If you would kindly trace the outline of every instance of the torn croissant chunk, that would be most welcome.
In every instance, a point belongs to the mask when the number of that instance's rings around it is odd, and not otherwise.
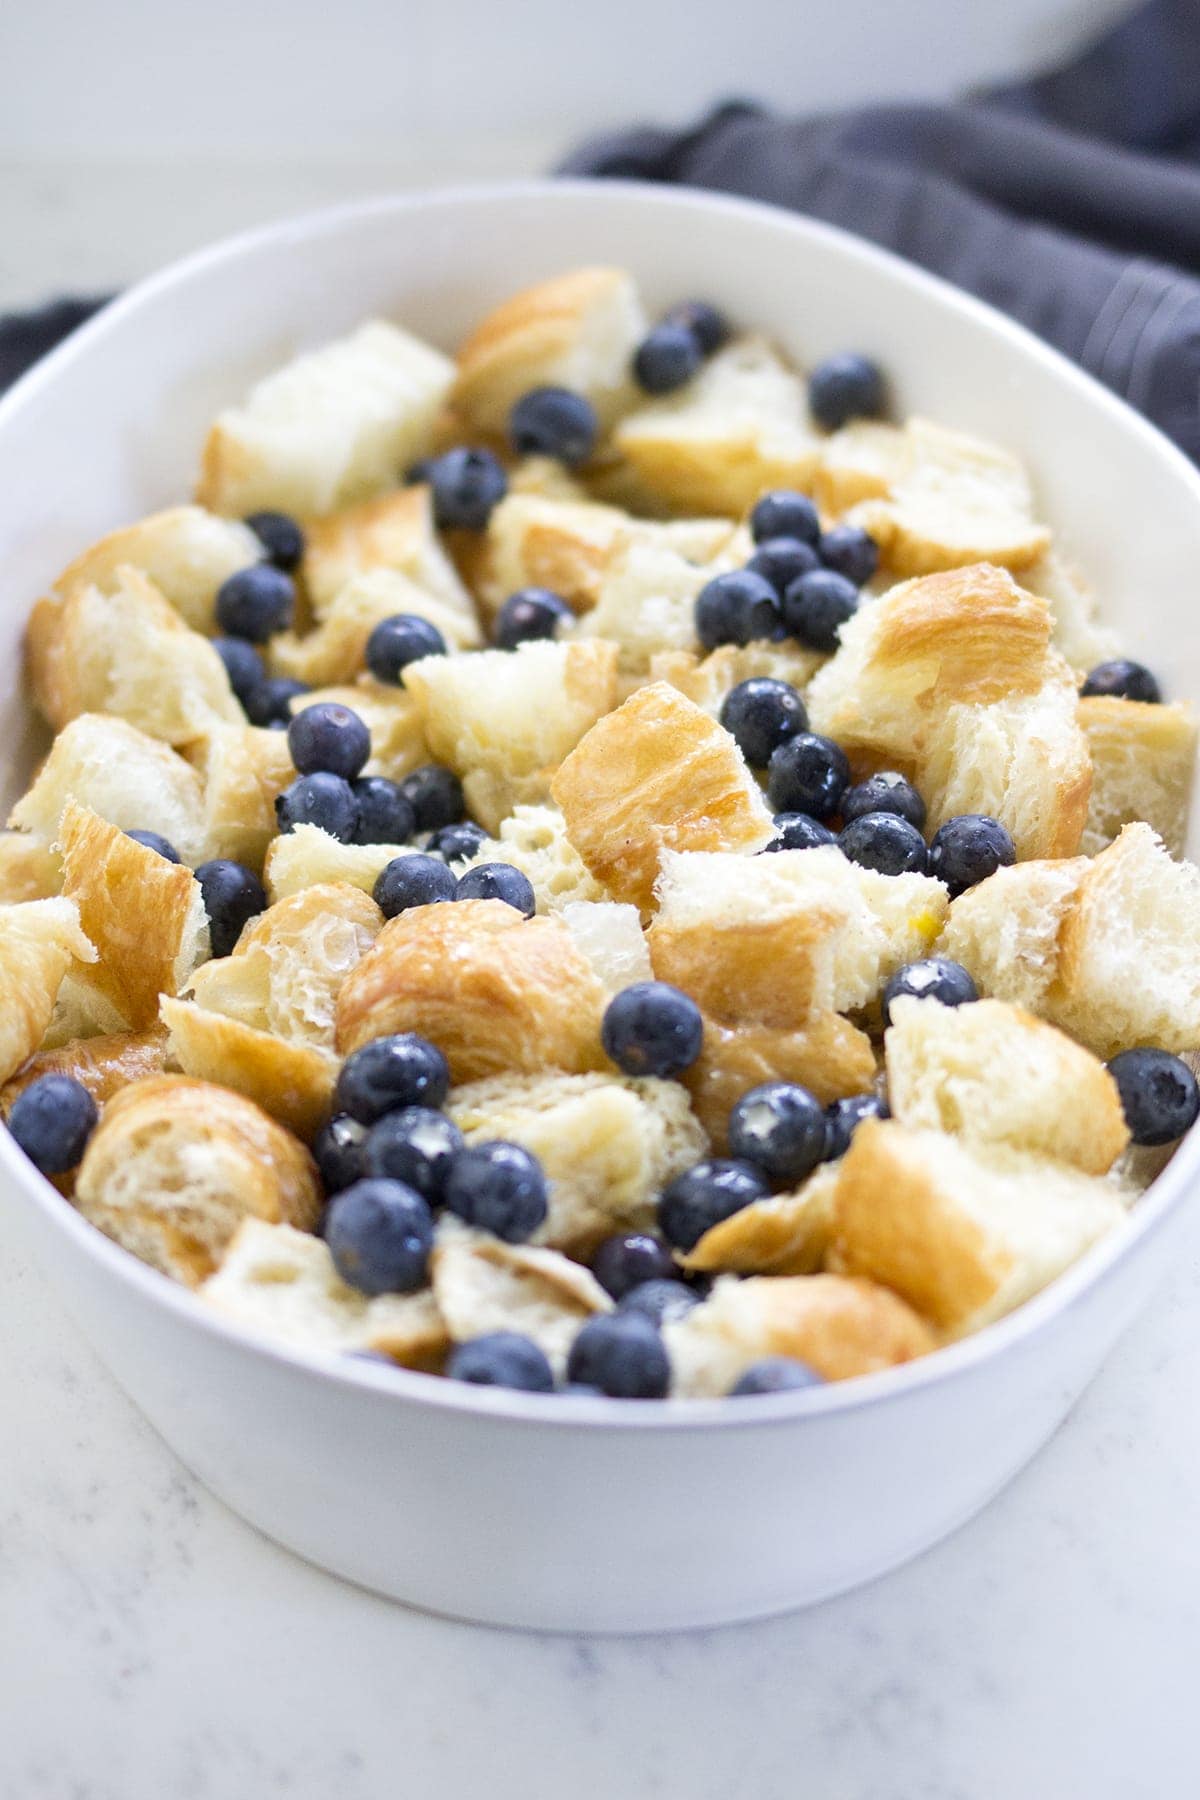
[[[514,1331],[529,1338],[543,1350],[558,1376],[562,1375],[574,1336],[589,1317],[612,1310],[612,1301],[588,1270],[553,1248],[511,1244],[463,1226],[448,1214],[439,1221],[430,1265],[433,1294],[452,1339],[462,1341],[495,1331]]]
[[[77,964],[94,963],[97,953],[81,928],[78,906],[70,898],[50,898],[0,906],[0,1080],[7,1081],[40,1046],[50,1024],[63,978]]]
[[[111,532],[75,559],[53,584],[54,592],[68,602],[79,591],[91,588],[106,594],[120,592],[122,567],[133,567],[153,586],[194,631],[211,634],[215,628],[215,600],[218,589],[231,575],[262,560],[264,547],[251,529],[240,520],[223,518],[192,504],[173,507]]]

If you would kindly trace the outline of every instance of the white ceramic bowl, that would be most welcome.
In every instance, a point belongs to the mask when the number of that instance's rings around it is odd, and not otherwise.
[[[704,1625],[788,1609],[863,1582],[928,1546],[975,1512],[1049,1437],[1151,1289],[1200,1158],[1194,1135],[1123,1228],[1032,1303],[975,1338],[908,1367],[822,1390],[756,1400],[626,1405],[475,1389],[357,1362],[280,1353],[211,1316],[188,1294],[138,1263],[85,1224],[0,1133],[1,1229],[26,1238],[123,1386],[192,1470],[226,1502],[269,1535],[339,1575],[424,1607],[477,1620],[554,1629],[627,1630]],[[583,261],[611,261],[634,269],[652,306],[699,294],[773,334],[805,362],[846,345],[874,351],[893,375],[899,407],[994,436],[1029,459],[1046,516],[1094,579],[1130,650],[1164,673],[1173,694],[1200,702],[1200,638],[1191,615],[1200,550],[1200,477],[1162,437],[1077,370],[1000,316],[868,245],[782,212],[715,197],[623,185],[531,184],[361,204],[239,238],[141,285],[39,367],[0,406],[0,708],[9,801],[23,779],[34,739],[18,677],[21,624],[41,585],[96,535],[189,492],[203,432],[214,411],[269,367],[378,310],[447,345],[514,287]]]

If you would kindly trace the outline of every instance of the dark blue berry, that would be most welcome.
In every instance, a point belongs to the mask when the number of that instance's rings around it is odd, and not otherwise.
[[[501,465],[493,454],[486,450],[461,447],[448,451],[430,463],[427,477],[431,486],[435,521],[439,529],[458,528],[481,530],[486,526],[493,510],[507,492],[507,478]]]
[[[629,1399],[653,1399],[666,1397],[670,1386],[670,1362],[660,1334],[648,1318],[636,1312],[621,1312],[591,1317],[576,1336],[568,1356],[567,1379],[597,1387],[606,1396]]]
[[[456,1125],[442,1113],[429,1107],[415,1106],[387,1114],[370,1128],[363,1155],[365,1169],[368,1174],[401,1181],[419,1193],[432,1205],[441,1205],[444,1195],[445,1184],[454,1158],[464,1147],[463,1137]]]
[[[712,356],[727,340],[730,333],[729,324],[722,314],[708,302],[693,300],[683,302],[671,308],[664,316],[661,323],[691,332],[696,339],[704,356]]]
[[[876,363],[861,354],[843,353],[828,358],[813,369],[809,379],[809,408],[816,421],[828,430],[836,430],[855,418],[880,416],[886,408],[886,388],[882,372]]]
[[[618,1312],[639,1314],[647,1318],[658,1328],[669,1322],[677,1321],[687,1316],[701,1302],[701,1296],[678,1278],[652,1278],[627,1291],[618,1302]]]
[[[731,1156],[759,1168],[768,1179],[777,1184],[794,1185],[806,1177],[827,1154],[827,1123],[824,1109],[815,1096],[804,1087],[784,1081],[770,1081],[747,1091],[731,1109],[728,1134]]]
[[[365,1173],[364,1155],[368,1129],[363,1123],[347,1115],[339,1114],[327,1121],[318,1132],[313,1143],[313,1154],[326,1195],[336,1194],[358,1181]]]
[[[796,538],[775,538],[765,540],[747,561],[745,567],[767,579],[781,599],[788,587],[802,576],[820,568],[819,558],[812,546]]]
[[[255,726],[267,728],[286,726],[290,722],[293,700],[310,691],[309,684],[290,678],[277,677],[266,679],[248,692],[241,700],[248,718]]]
[[[788,587],[783,599],[783,616],[786,627],[800,642],[813,649],[830,654],[838,648],[841,628],[857,610],[860,597],[857,588],[843,576],[830,569],[818,569],[800,577]]]
[[[270,564],[285,572],[292,572],[300,563],[305,553],[305,537],[301,526],[289,515],[275,511],[260,511],[247,517],[245,521],[263,546]]]
[[[295,587],[289,576],[269,563],[260,563],[236,572],[221,585],[216,595],[216,619],[222,633],[259,643],[291,625],[295,604]]]
[[[633,361],[634,378],[643,391],[656,395],[670,393],[684,386],[696,374],[703,360],[703,352],[698,338],[693,330],[676,324],[662,323],[652,328],[639,346]]]
[[[828,1133],[826,1160],[837,1160],[847,1151],[856,1128],[866,1118],[889,1118],[890,1114],[886,1102],[876,1094],[862,1094],[842,1098],[832,1103],[826,1110]]]
[[[920,831],[906,819],[893,812],[869,812],[859,815],[843,828],[838,839],[839,847],[850,860],[861,866],[889,876],[911,873],[925,873],[929,853]]]
[[[213,958],[221,958],[231,954],[247,921],[265,910],[268,903],[264,886],[253,870],[231,859],[215,859],[196,866],[194,874],[199,884],[209,922],[210,940]]]
[[[546,1219],[548,1208],[548,1186],[539,1161],[520,1145],[502,1141],[492,1141],[468,1147],[453,1160],[444,1189],[445,1202],[449,1209],[469,1224],[514,1244],[528,1239]]]
[[[386,918],[392,918],[413,907],[452,901],[455,895],[456,879],[445,862],[439,857],[420,853],[411,853],[394,859],[385,866],[374,884],[373,897]]]
[[[560,625],[572,623],[575,616],[567,602],[550,590],[530,586],[507,597],[501,608],[495,625],[495,643],[500,649],[512,650],[524,642],[553,639]]]
[[[812,733],[800,733],[781,746],[773,753],[768,766],[768,795],[773,811],[785,813],[803,813],[821,822],[839,813],[842,799],[850,783],[850,767],[844,752],[833,740]]]
[[[336,702],[323,702],[309,706],[293,716],[288,729],[288,749],[296,769],[303,775],[326,772],[352,782],[359,774],[370,756],[371,747],[369,730],[360,716],[349,708]]]
[[[884,990],[882,1005],[884,1024],[890,1024],[890,1009],[895,1000],[904,996],[920,998],[932,997],[948,1007],[975,1002],[979,996],[973,979],[963,966],[947,958],[931,957],[905,966],[892,976]]]
[[[892,813],[906,820],[920,831],[924,826],[926,818],[925,803],[916,788],[902,775],[893,771],[881,771],[866,778],[849,789],[842,799],[841,813],[845,824],[867,813]]]
[[[703,1036],[703,1018],[695,1002],[679,990],[661,981],[638,982],[622,990],[609,1002],[602,1019],[601,1038],[606,1053],[627,1075],[666,1078],[679,1074],[692,1065],[700,1054]]]
[[[459,877],[454,897],[456,901],[471,900],[499,900],[512,907],[527,918],[532,918],[536,910],[536,902],[533,888],[526,874],[506,862],[491,862],[475,866]]]
[[[808,727],[808,719],[804,704],[795,688],[783,681],[767,677],[751,677],[732,688],[721,706],[720,722],[734,738],[747,762],[754,768],[765,768],[776,748]]]
[[[541,455],[554,458],[571,467],[583,465],[592,453],[600,429],[594,406],[585,395],[562,387],[547,386],[528,391],[514,404],[509,417],[509,439],[517,455]]]
[[[408,486],[423,484],[430,481],[435,458],[430,457],[419,459],[407,467],[403,476],[403,485]]]
[[[780,489],[765,493],[755,505],[750,516],[750,529],[755,542],[759,544],[780,537],[797,539],[815,547],[820,539],[820,522],[816,506],[808,496],[794,490]]]
[[[1134,1144],[1153,1146],[1164,1145],[1181,1137],[1194,1123],[1200,1110],[1200,1090],[1193,1072],[1179,1057],[1155,1048],[1136,1048],[1120,1053],[1109,1062],[1108,1068],[1117,1085],[1126,1121]]]
[[[170,842],[161,834],[148,830],[138,830],[125,831],[124,835],[155,853],[163,859],[172,864],[180,864],[181,860],[178,852]]]
[[[433,1236],[432,1215],[424,1198],[401,1182],[365,1177],[339,1193],[331,1202],[326,1212],[324,1236],[339,1275],[351,1286],[368,1295],[412,1292],[424,1285]]]
[[[672,1245],[684,1251],[689,1251],[710,1228],[750,1204],[769,1195],[769,1185],[760,1170],[747,1162],[727,1159],[703,1160],[675,1178],[664,1191],[658,1205],[658,1221],[663,1234]]]
[[[1089,673],[1082,686],[1081,693],[1085,696],[1106,695],[1151,704],[1162,703],[1162,692],[1156,677],[1144,666],[1127,658],[1100,664]]]
[[[592,1261],[592,1269],[597,1279],[614,1300],[619,1300],[633,1288],[652,1279],[676,1279],[678,1272],[670,1251],[655,1237],[645,1232],[627,1232],[605,1238],[595,1252]]]
[[[467,860],[476,855],[487,840],[487,833],[474,821],[463,821],[456,824],[445,826],[431,834],[426,847],[428,854],[440,857],[448,864]]]
[[[449,1068],[440,1050],[427,1040],[411,1032],[374,1039],[351,1054],[341,1068],[334,1092],[335,1108],[370,1126],[387,1114],[413,1106],[440,1108],[449,1089]]]
[[[551,1393],[554,1387],[553,1373],[544,1352],[530,1339],[516,1332],[498,1331],[465,1341],[456,1347],[448,1361],[446,1371],[449,1378],[475,1385],[494,1386],[526,1392]]]
[[[439,764],[423,765],[404,777],[398,785],[414,809],[418,831],[430,831],[461,821],[466,813],[461,783],[453,771]]]
[[[1001,822],[987,815],[965,814],[948,819],[935,833],[929,848],[928,872],[946,884],[953,898],[989,877],[999,868],[1016,862],[1016,849],[1010,833]]]
[[[863,528],[842,523],[821,535],[818,545],[820,560],[828,568],[843,576],[858,589],[866,584],[877,571],[880,559],[878,545]]]
[[[807,1364],[797,1359],[778,1356],[761,1359],[749,1367],[729,1391],[731,1397],[743,1397],[794,1391],[822,1384],[823,1378]]]
[[[774,821],[778,835],[767,844],[761,854],[797,849],[805,849],[837,844],[836,834],[823,824],[808,815],[797,812],[781,812],[776,815]]]
[[[447,653],[446,641],[437,627],[418,615],[401,613],[382,620],[371,631],[366,647],[366,660],[369,671],[380,682],[403,686],[403,671],[410,664],[432,655],[443,655]]]
[[[17,1145],[41,1172],[48,1175],[62,1173],[76,1166],[82,1157],[89,1137],[97,1122],[98,1110],[92,1095],[80,1082],[68,1076],[52,1074],[41,1077],[23,1090],[12,1104],[7,1121],[8,1128]]]
[[[416,830],[415,810],[395,782],[379,776],[365,776],[353,782],[352,788],[358,807],[358,821],[354,841],[359,844],[404,844],[413,836]]]
[[[275,800],[276,816],[280,832],[286,833],[303,824],[315,825],[344,844],[354,842],[359,820],[358,804],[350,783],[338,775],[326,772],[318,772],[297,777]]]
[[[781,621],[779,599],[772,584],[760,575],[743,568],[716,576],[700,590],[695,603],[694,613],[696,633],[704,647],[711,650],[727,643],[743,645],[759,639],[771,639]]]
[[[233,693],[245,709],[248,697],[267,680],[265,665],[260,654],[251,643],[244,639],[233,637],[219,637],[213,640],[213,646],[224,664]]]

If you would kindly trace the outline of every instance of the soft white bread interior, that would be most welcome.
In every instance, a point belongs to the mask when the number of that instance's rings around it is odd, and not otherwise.
[[[429,485],[420,483],[388,491],[375,498],[305,522],[305,553],[300,567],[303,585],[317,619],[324,619],[347,584],[366,574],[387,571],[404,576],[470,625],[476,616],[473,601],[441,543],[435,527]]]
[[[74,901],[59,897],[0,906],[0,1080],[7,1081],[40,1046],[50,1024],[62,981],[74,965],[93,962],[97,954],[82,930]]]
[[[660,651],[650,656],[647,675],[651,681],[666,681],[715,718],[718,714],[731,688],[750,678],[764,676],[785,682],[802,692],[826,658],[790,639],[779,643],[759,639],[746,646],[725,645],[701,657],[693,651]]]
[[[277,840],[276,796],[296,778],[285,732],[242,724],[218,725],[184,749],[183,753],[199,774],[203,785],[205,854],[211,858],[230,858],[258,870],[269,846]]]
[[[1190,708],[1180,704],[1143,704],[1109,696],[1084,696],[1078,702],[1078,720],[1087,741],[1093,769],[1090,803],[1079,850],[1092,856],[1114,840],[1124,825],[1141,819],[1157,832],[1172,855],[1182,855],[1195,766],[1197,726]]]
[[[990,877],[951,902],[947,924],[935,951],[964,965],[973,976],[980,991],[1041,1014],[1047,1013],[1047,995],[1057,973],[1059,929],[1090,863],[1084,858],[1022,862],[999,869]]]
[[[1119,634],[1098,620],[1096,599],[1079,570],[1053,548],[1048,548],[1040,557],[1021,572],[1022,585],[1029,591],[1045,598],[1051,607],[1053,643],[1076,671],[1083,673],[1120,654]]]
[[[521,870],[531,882],[538,912],[557,912],[576,903],[604,901],[607,892],[593,876],[568,838],[562,813],[550,805],[517,805],[510,816],[501,820],[496,836],[485,841],[476,856],[460,866],[464,869],[495,861],[504,861]]]
[[[168,1074],[140,1081],[122,1090],[108,1104],[85,1152],[76,1183],[75,1203],[84,1217],[140,1259],[186,1285],[197,1286],[215,1269],[241,1220],[249,1216],[312,1230],[321,1205],[320,1184],[311,1157],[301,1143],[247,1099],[224,1088]]]
[[[240,1224],[214,1273],[199,1287],[198,1298],[225,1318],[276,1343],[304,1351],[376,1350],[405,1367],[430,1371],[439,1370],[450,1341],[431,1290],[367,1297],[341,1280],[324,1240],[286,1224],[273,1224],[252,1216]]]
[[[707,1153],[707,1138],[692,1113],[685,1090],[675,1082],[594,1074],[507,1075],[466,1085],[451,1092],[446,1109],[471,1143],[500,1139],[520,1143],[538,1158],[549,1180],[549,1215],[534,1240],[585,1258],[606,1235],[621,1230],[642,1230],[652,1225],[656,1198],[664,1185]]]
[[[317,885],[332,883],[346,883],[370,895],[383,868],[397,856],[419,853],[414,845],[345,845],[315,825],[301,825],[273,839],[264,861],[263,876],[269,900],[273,903]]]
[[[715,572],[715,565],[695,563],[667,544],[634,541],[617,550],[599,582],[595,605],[577,627],[579,637],[613,640],[619,647],[619,665],[623,676],[645,678],[654,656],[669,651],[692,651],[698,648],[694,619],[696,597]]]
[[[242,404],[220,413],[205,442],[197,499],[216,513],[245,516],[263,508],[301,516],[327,513],[395,485],[405,468],[429,450],[436,418],[454,379],[453,363],[419,339],[384,321],[373,319],[347,336],[301,355],[256,383]]]
[[[614,994],[635,983],[653,979],[653,970],[637,907],[628,904],[602,901],[574,900],[562,905],[560,915],[577,947],[589,962],[604,986]]]
[[[231,575],[263,559],[263,546],[250,528],[240,520],[220,517],[195,504],[169,508],[108,534],[77,557],[54,583],[54,591],[65,599],[81,589],[95,587],[106,593],[120,589],[120,568],[132,565],[155,587],[193,630],[209,634],[215,630],[214,608],[217,590]]]
[[[820,1268],[832,1242],[836,1220],[834,1201],[838,1179],[837,1164],[823,1163],[797,1189],[751,1203],[710,1228],[680,1260],[685,1269],[706,1273],[767,1274],[781,1276],[813,1274]]]
[[[61,856],[41,839],[27,832],[0,831],[0,903],[9,904],[28,900],[50,898],[60,893],[62,875]]]
[[[449,1214],[438,1221],[431,1271],[433,1294],[451,1338],[459,1342],[498,1331],[513,1331],[529,1338],[543,1350],[558,1377],[563,1375],[570,1347],[579,1329],[591,1316],[612,1310],[612,1301],[588,1270],[554,1249],[531,1245],[513,1245],[467,1228]]]
[[[586,267],[567,272],[516,293],[486,315],[457,352],[457,374],[450,402],[473,428],[504,434],[513,404],[531,389],[558,385],[586,395],[606,427],[630,402],[634,394],[630,373],[633,354],[647,326],[635,285],[627,271],[609,267]]]
[[[1021,1008],[991,998],[960,1008],[943,1007],[937,1000],[906,997],[893,1001],[885,1043],[889,1104],[893,1116],[906,1126],[951,1132],[986,1154],[987,1146],[998,1143],[1067,1163],[1090,1175],[1106,1174],[1126,1147],[1129,1135],[1115,1081],[1101,1061],[1058,1029]]]
[[[405,668],[405,687],[420,712],[427,741],[436,757],[461,775],[469,809],[491,831],[518,805],[545,800],[549,777],[616,700],[616,648],[605,641],[562,643],[542,641],[522,644],[514,651],[487,651],[471,657],[428,657]]]
[[[399,613],[421,617],[437,628],[451,651],[475,648],[481,643],[481,633],[474,617],[450,607],[397,570],[376,569],[352,578],[339,592],[314,630],[302,634],[283,632],[272,640],[269,651],[270,667],[279,674],[314,685],[330,684],[352,680],[365,668],[367,642],[375,626]]]
[[[962,1336],[1007,1313],[1055,1278],[1125,1216],[1117,1184],[1085,1174],[1060,1162],[1014,1150],[994,1141],[980,1148],[937,1130],[911,1128],[894,1120],[868,1120],[861,1123],[841,1164],[836,1200],[838,1266],[885,1283],[950,1336]]]

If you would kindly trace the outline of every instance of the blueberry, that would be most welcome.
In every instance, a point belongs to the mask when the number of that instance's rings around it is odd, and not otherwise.
[[[947,958],[933,957],[904,966],[889,980],[884,990],[882,1005],[884,1024],[890,1024],[890,1007],[901,996],[932,997],[948,1007],[975,1002],[979,996],[973,979],[963,966]]]
[[[1081,693],[1085,696],[1107,695],[1150,704],[1161,703],[1162,695],[1159,683],[1150,670],[1136,662],[1126,658],[1099,664],[1089,673],[1082,686]]]
[[[199,884],[209,923],[212,956],[217,959],[231,954],[247,921],[265,910],[268,903],[264,885],[251,869],[231,859],[215,859],[197,866],[194,875]]]
[[[861,1094],[842,1098],[832,1103],[826,1110],[828,1133],[826,1160],[838,1160],[848,1149],[855,1130],[864,1118],[889,1118],[890,1114],[886,1102],[875,1094]]]
[[[774,823],[777,829],[777,836],[768,843],[760,854],[797,849],[804,849],[836,844],[837,836],[828,827],[806,814],[797,812],[782,812],[775,816]]]
[[[850,767],[844,752],[833,740],[812,733],[800,733],[781,746],[773,753],[768,766],[768,796],[773,810],[785,813],[802,813],[823,822],[839,812],[843,796],[850,784]]]
[[[305,537],[301,526],[289,515],[276,511],[260,511],[247,517],[245,521],[263,546],[269,563],[279,570],[289,573],[299,565],[305,552]]]
[[[654,1278],[643,1282],[629,1290],[618,1302],[618,1312],[639,1314],[647,1318],[657,1327],[683,1318],[700,1303],[701,1296],[679,1279]]]
[[[843,353],[828,358],[811,371],[808,387],[809,408],[817,422],[828,430],[836,430],[855,418],[880,416],[886,408],[886,389],[882,372],[876,363],[858,353]]]
[[[234,695],[245,708],[250,695],[266,681],[266,668],[260,653],[245,639],[233,637],[219,637],[213,640],[213,646],[224,664]]]
[[[1134,1144],[1155,1146],[1167,1144],[1182,1136],[1194,1123],[1200,1110],[1200,1090],[1192,1070],[1178,1057],[1155,1048],[1135,1048],[1120,1053],[1109,1062],[1108,1068],[1117,1085],[1127,1124]]]
[[[454,900],[456,879],[441,857],[415,853],[395,858],[386,865],[374,884],[373,897],[386,918],[393,918],[410,908]]]
[[[696,599],[694,611],[696,633],[704,647],[711,650],[727,643],[743,645],[757,639],[772,639],[781,619],[779,600],[774,588],[763,576],[748,570],[735,570],[716,576],[701,589]]]
[[[170,842],[161,834],[148,830],[128,830],[124,835],[153,852],[169,863],[180,864],[181,860],[178,852]]]
[[[879,566],[879,549],[874,539],[860,527],[842,523],[821,535],[817,547],[821,562],[828,568],[843,576],[856,587],[862,587],[873,577]]]
[[[926,808],[921,795],[905,777],[895,771],[881,771],[852,786],[843,797],[841,811],[844,825],[867,813],[892,813],[906,820],[921,832],[925,824]]]
[[[764,540],[744,566],[767,579],[781,598],[789,585],[804,575],[818,569],[820,564],[816,551],[808,544],[797,538],[774,538]]]
[[[338,1193],[357,1182],[365,1174],[364,1153],[369,1128],[346,1114],[339,1114],[327,1121],[318,1132],[313,1144],[313,1154],[326,1195]]]
[[[756,1361],[747,1369],[729,1391],[731,1397],[740,1397],[787,1392],[822,1384],[823,1378],[805,1362],[782,1356],[773,1356]]]
[[[603,1015],[601,1037],[606,1054],[628,1075],[666,1078],[681,1073],[696,1061],[702,1046],[704,1020],[695,1002],[675,987],[656,981],[634,983],[617,994],[609,1003]]]
[[[671,308],[664,316],[660,323],[691,332],[697,341],[704,356],[711,356],[726,342],[730,334],[729,324],[722,314],[711,304],[703,301],[692,300],[683,302]]]
[[[430,481],[435,458],[426,457],[417,460],[406,468],[402,477],[404,486],[410,486],[428,483]]]
[[[540,455],[555,458],[571,468],[587,463],[600,431],[595,408],[585,395],[562,387],[546,386],[526,392],[514,405],[509,416],[509,440],[517,455]]]
[[[426,847],[428,854],[438,856],[448,864],[469,859],[477,854],[487,839],[487,833],[474,821],[463,821],[459,823],[445,826],[431,834]]]
[[[365,1178],[345,1189],[333,1199],[327,1211],[324,1236],[339,1275],[349,1285],[370,1296],[412,1292],[424,1285],[433,1236],[432,1213],[423,1197],[399,1181]]]
[[[567,1379],[595,1386],[611,1398],[654,1399],[666,1397],[670,1384],[670,1363],[662,1338],[650,1320],[637,1312],[621,1312],[591,1317],[578,1332],[568,1356]]]
[[[519,1144],[493,1141],[470,1146],[455,1157],[443,1189],[447,1207],[468,1224],[489,1232],[509,1243],[526,1241],[546,1219],[548,1208],[548,1190],[545,1175],[537,1158]]]
[[[802,731],[807,730],[808,720],[804,704],[795,688],[783,681],[767,677],[752,677],[732,688],[721,706],[720,723],[734,738],[747,762],[754,768],[765,768],[774,750]]]
[[[266,679],[248,692],[241,700],[248,718],[253,725],[267,728],[287,725],[290,721],[292,700],[310,691],[308,684],[289,678],[278,677]]]
[[[771,1081],[752,1088],[738,1100],[730,1112],[728,1136],[731,1156],[760,1170],[774,1183],[796,1185],[825,1157],[827,1149],[827,1119],[822,1105],[807,1088],[784,1081]]]
[[[48,1175],[64,1172],[76,1166],[82,1157],[89,1137],[97,1122],[98,1110],[92,1095],[80,1082],[68,1076],[52,1074],[41,1077],[23,1090],[13,1103],[7,1119],[8,1128],[17,1145],[41,1172]]]
[[[363,1155],[364,1167],[369,1175],[389,1178],[403,1182],[424,1197],[430,1205],[441,1205],[446,1181],[454,1157],[465,1147],[462,1134],[454,1123],[442,1113],[429,1107],[412,1106],[387,1114],[370,1128]]]
[[[924,873],[930,855],[920,831],[906,819],[892,812],[869,812],[859,815],[843,828],[838,839],[839,847],[848,858],[860,866],[891,876],[907,873]]]
[[[756,544],[780,537],[798,539],[815,547],[820,539],[820,524],[816,505],[805,495],[795,490],[779,489],[764,494],[755,505],[750,516],[750,529]]]
[[[370,1126],[386,1114],[415,1106],[440,1108],[449,1089],[449,1070],[442,1052],[424,1038],[410,1032],[373,1039],[350,1055],[341,1068],[334,1092],[335,1108]]]
[[[662,323],[651,329],[638,348],[633,361],[633,374],[637,383],[645,392],[656,395],[670,393],[687,384],[700,368],[703,358],[701,345],[694,331],[678,324]]]
[[[459,877],[454,895],[455,901],[474,900],[499,900],[510,906],[527,918],[532,918],[536,910],[536,902],[533,888],[526,874],[506,862],[489,862],[472,868]]]
[[[652,1279],[676,1279],[678,1272],[669,1250],[654,1236],[641,1232],[619,1233],[604,1239],[595,1252],[592,1261],[592,1270],[600,1284],[613,1299],[618,1301],[633,1288]]]
[[[315,825],[343,843],[353,843],[359,822],[358,804],[349,782],[331,772],[318,772],[297,777],[274,801],[279,832],[286,833],[303,824]]]
[[[269,563],[260,563],[236,572],[221,585],[216,595],[216,620],[223,633],[257,643],[264,642],[291,624],[295,605],[295,587],[289,576]]]
[[[486,450],[461,447],[450,450],[430,463],[428,475],[432,493],[435,522],[440,529],[457,528],[480,530],[486,526],[494,508],[506,495],[508,483],[504,470],[494,455]]]
[[[783,600],[783,616],[786,627],[800,642],[813,649],[830,653],[838,648],[841,628],[858,609],[860,595],[854,585],[843,576],[830,569],[818,569],[800,577],[787,588]]]
[[[445,1367],[448,1378],[476,1385],[488,1385],[528,1392],[551,1393],[554,1387],[553,1373],[544,1352],[529,1338],[511,1331],[498,1331],[459,1343]]]
[[[459,822],[466,813],[461,783],[453,771],[439,764],[423,765],[404,777],[400,783],[401,791],[413,806],[418,830],[431,832],[442,826]]]
[[[988,815],[964,814],[948,819],[935,833],[929,848],[928,873],[946,883],[952,898],[988,878],[999,868],[1016,862],[1016,849],[1010,833],[1002,823]]]
[[[663,1192],[658,1205],[658,1221],[663,1234],[672,1245],[684,1251],[690,1250],[711,1227],[769,1193],[769,1185],[759,1169],[747,1162],[727,1159],[703,1160],[675,1178]]]
[[[494,640],[498,648],[512,650],[522,643],[537,640],[553,639],[559,626],[574,621],[575,615],[568,603],[555,593],[543,588],[530,587],[513,593],[504,601],[496,621]]]
[[[414,809],[397,784],[383,777],[367,775],[353,782],[352,791],[358,806],[358,822],[353,841],[358,844],[404,844],[416,833],[416,819]]]
[[[369,730],[360,716],[349,708],[336,702],[322,702],[307,707],[293,716],[288,729],[288,749],[296,768],[303,776],[325,771],[351,782],[357,777],[370,756],[371,746]]]
[[[415,614],[398,613],[379,622],[371,632],[366,645],[366,662],[371,674],[381,682],[393,685],[403,685],[403,671],[410,664],[432,655],[447,654],[447,645],[441,632],[427,620]]]

